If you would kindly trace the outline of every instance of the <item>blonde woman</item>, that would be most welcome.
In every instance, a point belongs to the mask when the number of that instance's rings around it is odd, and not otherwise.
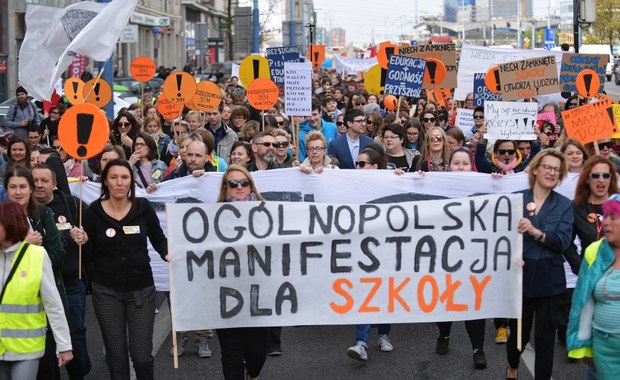
[[[305,173],[315,172],[319,173],[326,169],[339,169],[339,166],[333,164],[331,158],[325,154],[326,152],[327,140],[320,131],[312,131],[306,135],[304,139],[306,145],[307,157],[300,166],[300,170]]]
[[[446,167],[448,164],[451,151],[449,145],[446,134],[441,127],[433,126],[428,129],[422,145],[422,154],[415,157],[414,162],[412,166],[417,170],[420,170],[425,172],[436,171],[446,171]]]

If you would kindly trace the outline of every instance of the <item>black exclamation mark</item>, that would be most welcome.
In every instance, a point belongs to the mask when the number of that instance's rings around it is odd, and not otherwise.
[[[73,97],[75,101],[76,100],[78,99],[77,90],[78,92],[78,83],[76,82],[72,82],[72,85],[74,93]]]
[[[181,98],[180,97],[182,96],[181,92],[182,78],[182,74],[178,74],[176,75],[177,89],[178,90],[177,97]]]
[[[253,79],[255,79],[259,78],[260,72],[260,60],[256,59],[253,59],[252,64],[253,62]]]
[[[86,143],[87,145],[92,131],[92,127],[94,119],[94,115],[82,113],[77,113],[77,140],[80,145],[77,150],[77,154],[82,157],[87,156],[87,149],[85,145]]]
[[[319,62],[319,52],[314,52],[314,62],[315,68],[318,68]]]
[[[584,74],[583,77],[586,90],[587,94],[588,99],[589,98],[591,97],[590,93],[590,89],[592,80],[592,75],[590,74]]]
[[[500,78],[499,74],[499,70],[497,69],[496,68],[493,72],[496,80],[496,91],[501,91]]]
[[[391,58],[392,54],[393,56],[395,51],[394,47],[386,47],[385,50],[388,63],[389,62]]]
[[[616,124],[614,115],[613,110],[613,106],[606,108],[606,110],[608,115],[611,121],[611,124],[614,125],[613,131],[614,133],[617,132],[618,128],[618,125]]]
[[[385,69],[381,68],[380,83],[380,87],[383,88],[385,87],[385,83],[387,74],[387,69]],[[380,95],[382,95],[384,94],[384,90],[380,90]]]
[[[426,66],[428,71],[431,83],[431,84],[435,84],[436,83],[435,78],[436,70],[437,66],[437,62],[429,61],[428,60]]]
[[[100,100],[99,93],[100,87],[100,83],[96,83],[93,88],[93,90],[95,94],[95,99],[98,103]]]

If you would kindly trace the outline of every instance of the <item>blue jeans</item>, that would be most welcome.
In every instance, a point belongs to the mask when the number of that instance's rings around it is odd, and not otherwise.
[[[369,336],[371,328],[371,324],[362,324],[360,325],[356,325],[356,341],[365,343],[367,345],[369,340]],[[391,324],[378,324],[378,335],[385,335],[389,334],[391,328]]]
[[[85,319],[85,300],[87,288],[84,280],[75,280],[70,282],[65,283],[66,292],[68,301],[68,308],[67,312],[74,357],[66,366],[67,371],[71,379],[82,378],[91,371],[91,363],[87,349]]]

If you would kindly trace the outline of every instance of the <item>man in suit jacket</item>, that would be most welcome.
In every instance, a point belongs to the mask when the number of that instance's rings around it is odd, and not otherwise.
[[[355,169],[355,161],[359,153],[364,149],[367,144],[373,142],[373,139],[365,135],[366,119],[362,110],[353,109],[347,111],[344,117],[344,122],[347,127],[347,132],[333,140],[329,143],[327,154],[334,157],[339,161],[341,169]]]

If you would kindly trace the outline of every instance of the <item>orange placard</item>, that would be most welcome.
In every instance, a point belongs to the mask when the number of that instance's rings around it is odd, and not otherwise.
[[[258,78],[251,83],[247,90],[247,98],[251,106],[259,110],[267,110],[275,105],[278,99],[279,90],[276,84],[272,80],[264,78]]]
[[[170,120],[174,119],[180,116],[183,109],[183,105],[179,103],[173,103],[165,97],[165,94],[161,93],[157,99],[156,106],[158,111],[165,119]]]
[[[445,64],[439,60],[434,58],[424,58],[427,62],[424,74],[423,83],[434,85],[443,82],[447,74],[447,70]]]
[[[441,107],[447,107],[447,97],[451,95],[446,96],[446,93],[450,95],[450,90],[448,89],[426,89],[426,91],[427,97],[429,101],[432,101],[437,105]]]
[[[386,109],[391,110],[395,110],[397,107],[398,100],[397,99],[394,95],[386,95],[384,99],[384,105]]]
[[[600,87],[600,79],[598,74],[594,70],[590,69],[584,69],[577,75],[576,82],[576,87],[577,91],[582,97],[587,98],[592,98],[597,94]]]
[[[76,159],[87,159],[95,156],[101,152],[107,144],[109,137],[109,123],[104,112],[94,105],[89,103],[82,103],[69,108],[60,119],[58,127],[58,136],[63,150],[70,156]]]
[[[69,102],[73,105],[84,103],[84,89],[85,83],[79,78],[72,77],[67,79],[64,84],[63,88],[64,94]]]
[[[111,101],[112,97],[112,89],[108,83],[108,82],[102,79],[96,80],[98,79],[94,78],[85,83],[83,91],[84,97],[84,102],[92,104],[100,108],[104,107]]]
[[[588,104],[575,108],[561,112],[568,138],[574,138],[584,144],[605,138],[611,137],[617,130],[613,113],[612,102],[608,99],[602,99],[597,102]]]
[[[130,65],[130,71],[131,75],[136,81],[141,82],[147,82],[155,76],[156,70],[156,66],[154,61],[150,57],[144,56],[139,56],[132,61]]]
[[[173,72],[165,79],[163,86],[163,92],[167,98],[173,103],[183,104],[188,102],[192,99],[196,92],[196,82],[191,74],[184,72]]]
[[[312,63],[313,69],[320,69],[322,64],[325,59],[326,55],[325,54],[325,50],[326,46],[324,45],[311,44],[308,50],[307,57]]]
[[[383,68],[387,70],[391,55],[398,55],[399,51],[398,46],[388,41],[381,43],[377,52],[377,56],[378,64]]]
[[[501,92],[501,88],[499,76],[499,67],[496,65],[490,68],[487,72],[485,76],[485,84],[488,89],[492,92],[497,94]]]
[[[201,81],[197,86],[196,93],[192,99],[193,109],[202,110],[200,111],[209,112],[220,106],[221,100],[221,91],[219,87],[213,82],[209,81]]]

